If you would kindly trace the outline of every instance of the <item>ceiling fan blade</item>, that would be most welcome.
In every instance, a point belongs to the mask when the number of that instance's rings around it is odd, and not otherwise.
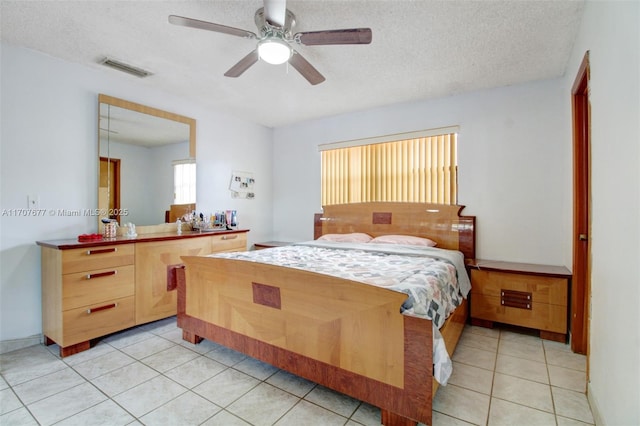
[[[243,58],[225,73],[224,75],[228,77],[238,77],[258,61],[259,55],[257,49],[251,52]]]
[[[369,44],[372,40],[372,32],[370,28],[355,28],[351,29],[346,29],[330,30],[306,32],[301,32],[296,34],[294,39],[305,45],[332,45],[355,44]]]
[[[286,15],[286,0],[264,0],[264,15],[267,22],[274,26],[280,27],[284,27],[285,23]]]
[[[325,77],[321,74],[305,59],[300,55],[297,51],[293,50],[293,54],[289,60],[289,64],[295,68],[304,78],[308,80],[311,85],[316,85],[325,81]]]
[[[254,39],[257,38],[256,34],[250,31],[213,23],[190,18],[173,15],[170,15],[168,19],[169,23],[176,25],[199,29],[217,32],[241,37]]]

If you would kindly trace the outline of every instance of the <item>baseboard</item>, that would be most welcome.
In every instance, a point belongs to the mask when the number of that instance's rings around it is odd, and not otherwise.
[[[27,347],[39,344],[42,342],[42,337],[39,333],[38,335],[31,336],[26,338],[0,341],[0,354],[4,354],[10,352]]]
[[[594,417],[594,422],[596,426],[603,425],[605,424],[601,416],[597,401],[594,399],[593,394],[591,387],[591,382],[588,382],[587,387],[587,397],[592,411],[593,419]]]

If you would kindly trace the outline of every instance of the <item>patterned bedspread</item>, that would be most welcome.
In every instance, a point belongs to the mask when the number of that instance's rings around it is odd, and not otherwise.
[[[432,320],[434,331],[434,362],[436,366],[434,375],[441,384],[446,384],[451,370],[451,364],[438,329],[442,326],[447,318],[470,292],[470,286],[462,253],[455,251],[428,247],[357,243],[340,243],[324,241],[310,241],[293,245],[246,252],[218,253],[210,256],[244,260],[283,266],[315,272],[383,287],[407,294],[408,298],[400,309],[404,314],[418,316]]]

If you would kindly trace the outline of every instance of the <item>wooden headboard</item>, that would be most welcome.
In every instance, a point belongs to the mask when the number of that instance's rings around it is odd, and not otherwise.
[[[382,235],[396,234],[417,236],[432,239],[438,243],[437,247],[461,251],[469,259],[475,258],[475,216],[461,216],[460,213],[465,206],[422,203],[390,202],[371,202],[323,206],[323,213],[316,214],[314,220],[314,240],[325,234],[361,232],[366,233],[374,237]]]

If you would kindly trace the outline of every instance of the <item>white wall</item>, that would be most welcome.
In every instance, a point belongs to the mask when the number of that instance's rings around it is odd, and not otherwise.
[[[181,143],[176,143],[150,149],[156,182],[154,186],[155,192],[151,201],[151,211],[153,212],[152,223],[162,223],[165,219],[165,212],[174,201],[174,172],[173,161],[187,159],[189,150],[189,142],[183,142]]]
[[[97,207],[97,95],[102,93],[188,116],[197,119],[197,149],[198,209],[206,212],[221,209],[237,209],[241,228],[250,228],[249,243],[272,238],[272,180],[272,129],[240,120],[149,88],[144,81],[107,69],[103,71],[87,68],[3,43],[1,53],[1,159],[0,208],[4,213],[0,218],[0,342],[34,336],[41,333],[40,253],[36,240],[74,238],[79,234],[97,231],[97,219],[93,217],[64,217],[48,214],[51,209],[88,209]],[[253,172],[256,179],[256,200],[231,199],[228,187],[232,169]],[[13,217],[9,211],[27,207],[27,195],[39,195],[40,207],[45,209],[45,217]]]
[[[316,120],[276,129],[274,135],[274,232],[277,240],[304,240],[313,238],[313,213],[320,211],[320,162],[318,144],[455,125],[459,125],[459,204],[467,206],[463,213],[477,216],[477,256],[481,258],[571,266],[570,228],[571,208],[571,155],[570,116],[567,107],[569,96],[564,90],[562,78],[517,86],[477,92],[434,100],[403,104]]]
[[[153,201],[157,199],[159,180],[156,176],[161,176],[155,166],[152,155],[152,149],[138,145],[126,144],[110,141],[109,157],[123,160],[120,165],[121,190],[120,195],[120,208],[127,210],[128,214],[120,219],[121,224],[130,222],[139,225],[150,225],[164,222],[164,215],[160,216],[161,210],[154,207]],[[164,210],[168,209],[170,202],[164,204]],[[144,179],[151,176],[155,177],[152,179]],[[166,191],[172,193],[171,188]],[[101,152],[102,157],[106,156]]]
[[[589,2],[586,6],[582,24],[567,71],[567,90],[570,90],[585,52],[590,51],[591,155],[591,202],[591,271],[590,372],[589,397],[601,423],[609,425],[640,425],[640,273],[640,12],[640,2]]]

